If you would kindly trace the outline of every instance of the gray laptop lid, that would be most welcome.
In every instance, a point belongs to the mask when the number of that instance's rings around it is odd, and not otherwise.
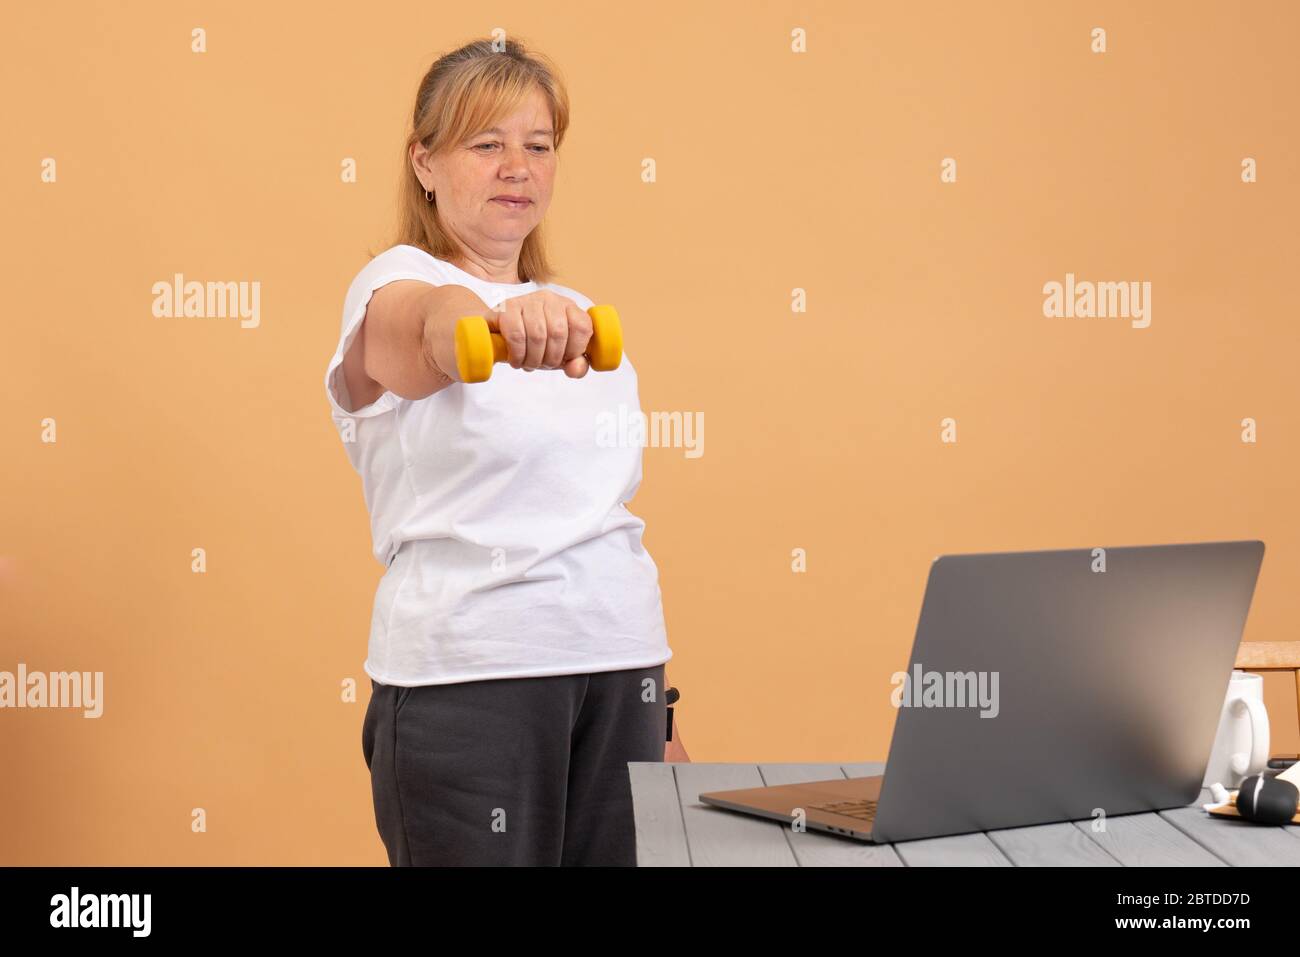
[[[1198,795],[1265,548],[1260,540],[1211,543],[944,556],[932,562],[906,682],[894,687],[899,706],[872,839],[886,841],[1092,817],[1187,805]]]

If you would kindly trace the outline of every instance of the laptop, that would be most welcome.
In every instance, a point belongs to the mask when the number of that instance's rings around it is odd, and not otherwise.
[[[888,696],[898,711],[883,775],[701,793],[706,805],[790,823],[863,841],[883,843],[1187,806],[1199,795],[1263,556],[1264,543],[1253,540],[1147,546],[947,555],[932,561],[907,672],[864,678],[864,694]]]

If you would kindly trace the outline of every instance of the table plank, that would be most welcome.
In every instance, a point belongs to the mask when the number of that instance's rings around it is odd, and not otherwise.
[[[879,866],[902,867],[902,862],[890,845],[869,843],[812,829],[798,833],[788,825],[770,822],[783,831],[799,866]],[[847,775],[842,765],[832,764],[759,764],[759,770],[766,785],[771,786],[869,775]]]
[[[1155,812],[1111,816],[1106,819],[1106,831],[1094,833],[1092,820],[1073,822],[1075,826],[1088,838],[1095,842],[1124,866],[1225,866],[1225,862]]]
[[[1290,840],[1284,835],[1287,828],[1261,825],[1245,821],[1210,817],[1199,805],[1158,812],[1160,816],[1214,855],[1234,866],[1300,866],[1300,842]]]
[[[866,777],[883,775],[885,767],[885,762],[859,762],[839,765],[846,777]]]
[[[637,866],[691,866],[681,805],[672,764],[660,762],[629,762],[629,772],[634,799],[633,804],[636,835]]]
[[[1122,866],[1119,861],[1069,821],[1049,824],[986,831],[988,837],[1015,866]]]
[[[989,838],[985,832],[898,842],[892,845],[906,866],[1012,866],[1012,862]]]
[[[797,862],[781,827],[772,821],[699,803],[700,792],[765,786],[756,764],[709,763],[705,764],[689,762],[673,765],[692,866],[797,866]]]

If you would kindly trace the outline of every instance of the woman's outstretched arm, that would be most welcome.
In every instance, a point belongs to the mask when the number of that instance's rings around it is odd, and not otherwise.
[[[370,404],[386,391],[411,400],[428,397],[456,381],[454,328],[461,315],[483,315],[489,311],[485,303],[466,287],[450,284],[438,286],[416,280],[396,280],[377,289],[372,295],[359,331],[342,363],[346,386],[355,409]]]

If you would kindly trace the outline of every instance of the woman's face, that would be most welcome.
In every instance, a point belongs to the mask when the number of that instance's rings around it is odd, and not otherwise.
[[[412,148],[412,161],[425,188],[433,190],[441,221],[464,246],[489,259],[509,259],[516,256],[525,238],[541,221],[549,206],[557,163],[549,104],[541,91],[534,91],[517,112],[498,122],[495,128],[481,131],[434,157],[419,143]],[[521,197],[525,202],[513,203],[497,198],[502,196]]]

